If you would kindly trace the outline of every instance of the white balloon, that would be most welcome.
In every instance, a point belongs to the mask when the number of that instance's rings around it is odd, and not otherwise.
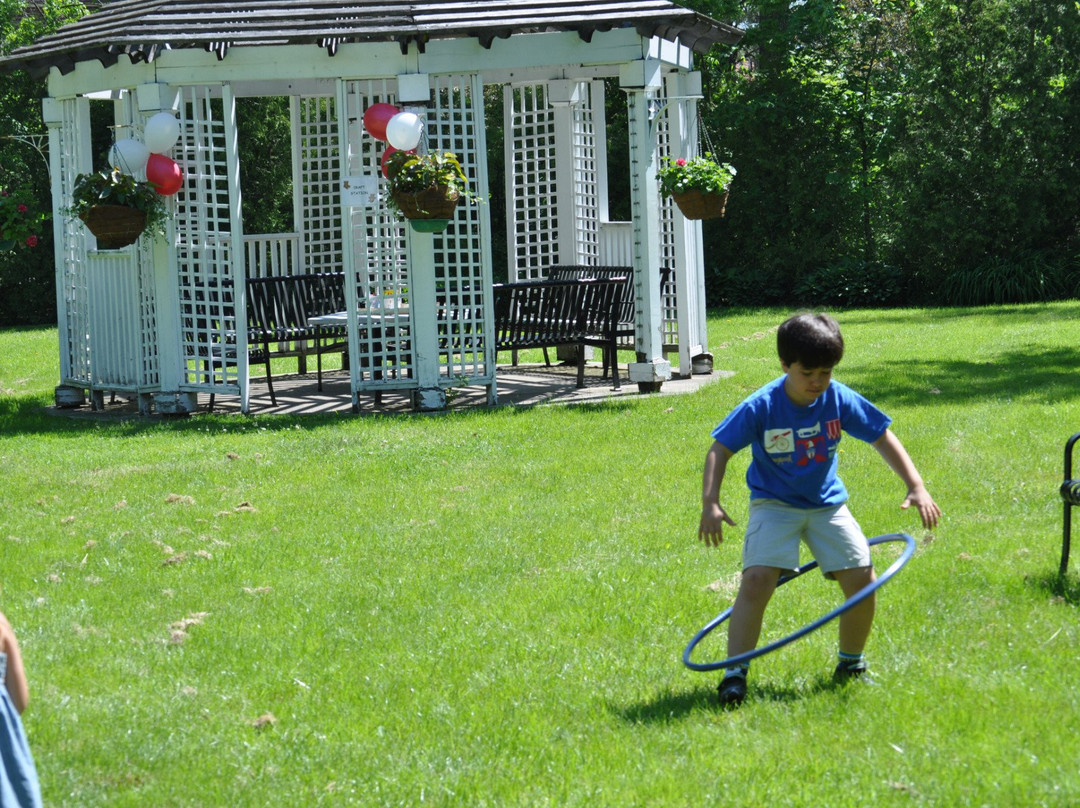
[[[423,123],[419,116],[410,112],[400,112],[392,117],[386,124],[386,140],[395,148],[404,151],[408,151],[417,147],[421,139],[423,131]]]
[[[168,112],[159,112],[151,117],[146,123],[144,129],[144,139],[150,153],[163,154],[172,148],[177,142],[180,131],[180,124],[174,115]]]
[[[145,144],[137,140],[128,138],[116,142],[111,148],[108,156],[110,167],[118,167],[126,174],[137,175],[145,171],[146,164],[150,154],[149,150]]]

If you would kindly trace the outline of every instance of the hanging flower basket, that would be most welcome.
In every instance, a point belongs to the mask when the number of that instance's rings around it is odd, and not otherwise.
[[[403,216],[410,221],[414,229],[420,232],[443,232],[454,214],[461,197],[458,191],[446,186],[431,186],[423,191],[414,192],[397,189],[391,192],[394,203]]]
[[[387,159],[385,172],[388,182],[388,207],[411,222],[413,229],[422,232],[442,232],[454,215],[458,204],[462,199],[475,198],[468,186],[468,179],[455,155],[449,152],[432,152],[420,155],[412,152],[396,151]]]
[[[147,215],[146,211],[121,205],[99,204],[91,207],[79,216],[89,230],[96,237],[99,249],[118,249],[133,244],[145,229]]]
[[[676,159],[666,158],[657,175],[661,196],[672,196],[680,210],[687,219],[696,220],[719,218],[724,215],[731,183],[737,172],[731,164],[717,162],[711,153],[689,159],[681,158]]]
[[[726,189],[721,193],[704,192],[692,189],[681,193],[676,193],[671,196],[682,213],[687,219],[696,220],[702,220],[720,218],[724,216],[729,193]]]
[[[70,218],[80,220],[96,238],[98,249],[118,249],[133,244],[144,231],[154,235],[164,235],[169,213],[163,197],[152,183],[136,180],[132,175],[123,173],[118,167],[97,172],[77,175],[72,193],[72,205],[64,211]]]
[[[410,219],[447,219],[453,216],[460,199],[460,194],[455,190],[446,186],[431,186],[423,191],[415,192],[401,190],[393,190],[392,195],[395,203],[405,218]]]

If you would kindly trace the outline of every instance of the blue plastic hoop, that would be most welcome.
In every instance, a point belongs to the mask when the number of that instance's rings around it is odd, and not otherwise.
[[[791,634],[770,644],[731,657],[717,662],[697,663],[691,661],[691,656],[696,646],[711,632],[730,617],[733,607],[728,608],[710,622],[694,636],[683,652],[682,660],[685,666],[696,671],[713,671],[740,664],[778,649],[821,627],[850,609],[867,598],[888,581],[909,561],[916,549],[916,542],[909,534],[897,533],[874,537],[867,543],[872,546],[895,541],[906,541],[906,547],[901,555],[882,575],[822,617]],[[818,567],[817,561],[813,561],[794,572],[779,579],[778,587]]]

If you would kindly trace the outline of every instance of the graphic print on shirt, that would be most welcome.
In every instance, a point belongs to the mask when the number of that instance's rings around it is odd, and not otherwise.
[[[788,428],[786,429],[771,429],[765,430],[764,437],[764,446],[767,453],[772,454],[789,454],[793,452],[795,447],[792,429]]]
[[[796,440],[796,456],[795,463],[799,466],[808,466],[811,462],[822,463],[828,461],[828,455],[825,438],[819,434],[812,437]]]
[[[795,463],[799,466],[806,466],[813,462],[824,462],[828,459],[825,439],[821,434],[821,427],[819,422],[810,427],[802,428],[797,431],[797,439],[795,443]]]

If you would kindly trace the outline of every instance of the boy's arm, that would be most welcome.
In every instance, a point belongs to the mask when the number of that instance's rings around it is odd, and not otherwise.
[[[720,490],[726,470],[727,461],[733,454],[722,444],[715,440],[706,457],[703,479],[702,502],[702,512],[699,527],[699,539],[709,546],[718,546],[723,542],[722,527],[724,523],[734,526],[734,522],[719,503]]]
[[[7,656],[6,679],[6,685],[16,710],[21,714],[25,709],[28,702],[28,688],[20,652],[15,634],[4,614],[0,612],[0,651],[5,652]]]
[[[941,510],[926,489],[922,479],[903,445],[891,430],[886,429],[885,433],[872,444],[887,464],[901,479],[907,487],[907,494],[900,507],[904,509],[915,506],[919,513],[923,526],[928,529],[935,527],[941,515]]]

